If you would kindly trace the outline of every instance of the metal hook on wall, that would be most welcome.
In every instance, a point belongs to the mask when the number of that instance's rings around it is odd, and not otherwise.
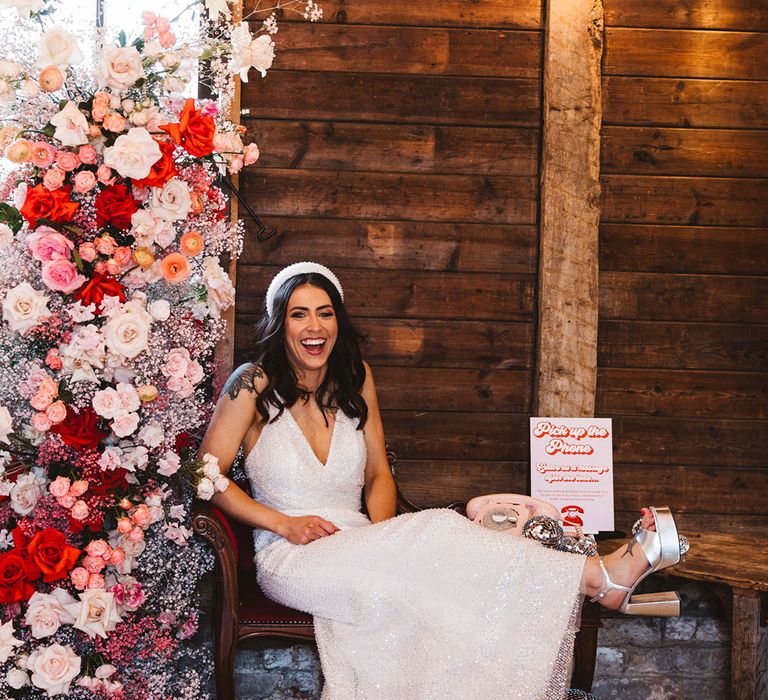
[[[240,205],[246,210],[248,214],[258,226],[257,234],[257,239],[262,242],[267,240],[279,233],[275,227],[268,233],[266,228],[258,216],[239,192],[229,176],[225,176],[221,179],[228,187],[231,192],[235,197]]]

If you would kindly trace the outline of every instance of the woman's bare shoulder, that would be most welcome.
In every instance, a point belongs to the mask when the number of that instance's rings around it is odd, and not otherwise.
[[[221,392],[221,398],[228,394],[230,400],[234,401],[245,392],[247,394],[251,394],[253,399],[264,390],[268,383],[268,379],[262,367],[253,363],[243,363],[230,375]]]

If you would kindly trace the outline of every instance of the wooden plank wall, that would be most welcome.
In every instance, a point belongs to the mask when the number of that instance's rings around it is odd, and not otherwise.
[[[768,58],[768,5],[740,0],[708,0],[697,4],[668,0],[606,0],[606,51],[603,64],[602,213],[600,237],[600,307],[597,414],[615,417],[616,508],[633,511],[651,496],[682,512],[682,525],[738,528],[768,525],[768,471],[763,443],[768,430]]]
[[[241,190],[270,227],[277,227],[280,235],[265,245],[255,242],[253,228],[238,270],[237,359],[247,355],[249,329],[261,308],[263,291],[277,267],[302,259],[316,260],[334,268],[343,282],[351,314],[367,337],[363,351],[375,369],[387,437],[400,456],[398,477],[408,496],[422,505],[439,504],[494,490],[526,490],[533,353],[541,61],[541,9],[539,1],[389,0],[323,0],[324,21],[318,24],[284,21],[277,37],[279,56],[265,80],[254,75],[242,91],[243,123],[262,149],[261,166],[242,175]]]

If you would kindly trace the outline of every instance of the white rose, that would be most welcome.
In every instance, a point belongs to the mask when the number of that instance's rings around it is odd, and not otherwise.
[[[39,85],[35,81],[27,79],[27,80],[22,81],[21,85],[20,90],[22,96],[28,99],[32,99],[38,96],[40,92]]]
[[[149,305],[148,310],[154,319],[161,321],[166,321],[170,315],[170,305],[168,301],[164,299],[160,299],[153,302]]]
[[[44,0],[0,0],[0,8],[15,8],[21,18],[28,18],[33,13],[39,12],[43,8]]]
[[[220,474],[220,470],[217,462],[209,461],[204,464],[203,468],[203,472],[204,476],[214,482]]]
[[[10,227],[6,224],[0,222],[0,250],[8,248],[14,240],[14,236],[13,232]]]
[[[157,473],[163,476],[170,477],[178,471],[180,467],[180,459],[178,455],[172,451],[168,450],[165,454],[164,458],[159,459]]]
[[[203,477],[198,484],[197,489],[197,497],[203,500],[208,500],[214,495],[215,491],[215,487],[213,482],[207,477]]]
[[[9,444],[7,436],[13,432],[12,419],[9,410],[4,406],[0,406],[0,441]]]
[[[135,127],[128,130],[128,134],[119,135],[113,146],[104,149],[104,163],[118,172],[124,178],[142,179],[148,176],[152,165],[163,157],[158,144],[145,128]]]
[[[157,423],[152,423],[145,426],[139,431],[138,438],[143,444],[150,448],[157,447],[161,444],[164,438],[164,431],[162,426]]]
[[[205,6],[209,14],[210,20],[215,22],[221,13],[227,19],[230,15],[227,0],[205,0]]]
[[[211,313],[214,317],[218,317],[234,303],[235,289],[228,275],[221,267],[217,259],[213,257],[206,257],[203,261],[203,280],[207,288],[208,305]]]
[[[92,398],[92,406],[98,415],[105,418],[110,419],[114,418],[122,409],[117,392],[114,388],[109,387],[106,389],[97,391]]]
[[[66,609],[64,605],[76,603],[76,600],[61,588],[57,588],[50,594],[35,592],[29,600],[25,618],[25,623],[30,626],[33,637],[39,639],[53,635],[59,628],[61,624],[72,624],[75,620]]]
[[[163,85],[164,89],[170,93],[183,93],[186,88],[186,83],[177,76],[173,76],[163,81]]]
[[[145,311],[136,309],[131,311],[125,311],[116,315],[108,321],[103,328],[103,332],[108,349],[114,353],[130,359],[134,358],[148,348],[149,328],[153,318]]]
[[[253,38],[250,33],[247,22],[243,22],[231,32],[232,55],[228,67],[229,71],[234,74],[239,72],[242,82],[248,82],[248,71],[252,67],[259,71],[264,78],[274,59],[275,47],[274,43],[269,35],[263,34]]]
[[[54,66],[64,70],[69,64],[82,62],[83,57],[74,35],[61,27],[56,26],[43,33],[39,43],[39,57],[37,63],[39,67]]]
[[[25,516],[33,511],[38,501],[44,493],[44,480],[31,472],[19,476],[10,494],[11,506],[14,511],[20,515]]]
[[[154,215],[168,221],[175,221],[185,219],[191,209],[191,200],[188,185],[183,181],[177,178],[171,178],[162,188],[152,187],[152,198],[150,204],[150,209]]]
[[[9,670],[6,676],[6,682],[13,688],[17,690],[25,686],[30,684],[29,674],[22,669],[14,667]]]
[[[111,424],[112,431],[119,437],[126,437],[134,433],[138,426],[139,422],[139,417],[137,413],[129,412],[131,413],[121,413],[115,417]]]
[[[134,46],[109,48],[104,51],[96,75],[97,82],[100,88],[109,87],[119,90],[124,90],[131,87],[140,79],[145,77],[141,55]]]
[[[9,621],[0,626],[0,663],[5,663],[13,652],[15,647],[23,644],[22,641],[14,637],[13,621]]]
[[[68,694],[71,683],[81,670],[81,659],[72,649],[69,645],[65,646],[54,644],[48,647],[36,649],[30,656],[27,662],[28,669],[32,671],[32,684],[41,689],[45,690],[50,697],[60,694]]]
[[[75,628],[85,632],[91,639],[98,635],[106,639],[107,633],[114,630],[117,623],[121,621],[114,598],[114,594],[103,589],[89,589],[80,594],[80,602],[68,607],[68,611],[75,617],[74,624]]]
[[[229,487],[230,481],[226,476],[220,475],[215,479],[214,484],[215,490],[218,492],[224,492]]]
[[[69,100],[64,108],[51,118],[50,123],[57,127],[53,136],[66,146],[72,146],[86,144],[88,143],[88,124],[85,115],[80,111],[75,102]]]
[[[7,322],[12,330],[24,335],[44,318],[50,315],[47,306],[49,298],[41,291],[35,290],[27,281],[22,283],[9,290],[3,302],[3,319]]]

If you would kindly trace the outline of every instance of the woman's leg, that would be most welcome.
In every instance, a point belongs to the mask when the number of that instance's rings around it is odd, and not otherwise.
[[[628,543],[603,558],[605,566],[612,580],[616,583],[630,587],[650,566],[640,546],[636,546],[636,541],[632,538]],[[594,597],[602,590],[605,584],[605,579],[597,557],[590,557],[586,561],[582,576],[580,590],[589,597]],[[610,609],[617,609],[625,598],[625,592],[618,590],[610,590],[605,597],[598,600],[602,605]],[[644,507],[642,511],[642,527],[648,530],[655,530],[652,512]]]

